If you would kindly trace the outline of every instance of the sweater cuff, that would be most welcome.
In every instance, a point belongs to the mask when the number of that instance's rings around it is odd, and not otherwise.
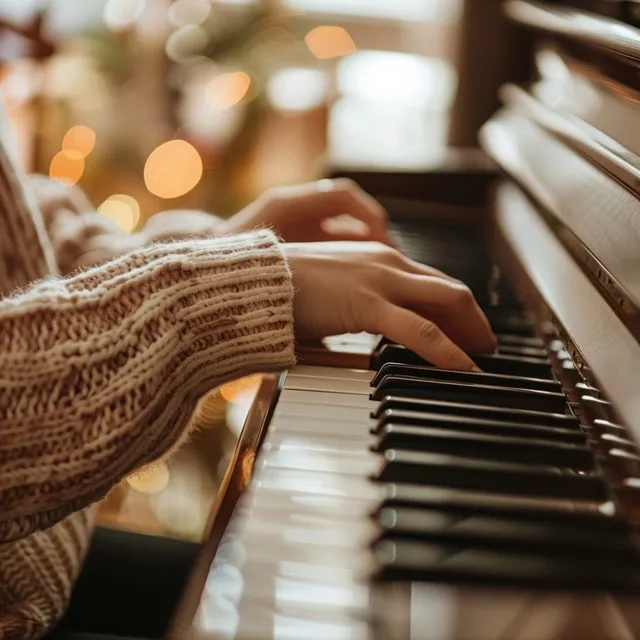
[[[276,237],[269,230],[248,234],[223,237],[214,240],[189,241],[190,252],[180,264],[182,273],[180,293],[181,303],[176,315],[181,340],[185,346],[185,361],[203,377],[195,393],[206,391],[214,380],[216,384],[254,373],[281,371],[293,365],[295,360],[293,310],[293,288],[291,274]]]

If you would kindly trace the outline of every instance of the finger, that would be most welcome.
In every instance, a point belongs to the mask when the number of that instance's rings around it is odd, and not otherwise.
[[[362,242],[378,242],[395,248],[395,243],[389,235],[373,233],[371,230],[361,231],[335,230],[337,231],[322,231],[322,240],[330,242],[351,242],[355,241]]]
[[[386,231],[382,237],[376,237],[371,228],[363,221],[356,219],[349,215],[344,215],[322,220],[320,226],[323,232],[323,239],[327,241],[383,241],[388,245],[393,246],[392,240]]]
[[[434,365],[441,368],[466,371],[480,371],[468,355],[457,345],[434,323],[407,309],[385,302],[379,308],[376,331],[393,341],[403,345]]]
[[[403,271],[417,275],[438,277],[444,280],[462,285],[463,283],[459,280],[453,277],[448,274],[430,266],[416,262],[407,257],[403,254],[401,254],[403,259],[402,264]]]
[[[491,352],[495,350],[496,340],[487,318],[480,308],[470,290],[463,285],[436,277],[403,274],[396,272],[392,272],[385,287],[389,299],[400,305],[413,310],[429,318],[440,326],[456,343],[469,352]]]
[[[315,207],[313,213],[321,217],[333,217],[340,214],[347,214],[365,223],[371,230],[372,239],[379,241],[389,240],[388,229],[388,219],[387,212],[378,201],[365,192],[352,181],[347,179],[339,179],[335,180],[324,180],[317,183],[317,189],[323,196],[312,198]]]
[[[381,261],[390,266],[408,273],[418,275],[439,277],[440,278],[457,284],[464,285],[461,281],[443,272],[428,265],[419,263],[407,257],[400,250],[396,249],[397,251],[389,252],[381,256]]]

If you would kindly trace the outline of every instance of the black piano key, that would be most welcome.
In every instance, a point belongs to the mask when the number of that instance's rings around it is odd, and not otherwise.
[[[523,336],[497,333],[496,338],[499,346],[516,346],[529,347],[541,349],[544,349],[544,343],[542,339],[535,337],[527,337]]]
[[[376,556],[380,566],[375,579],[386,581],[418,581],[533,588],[567,589],[578,591],[588,591],[637,592],[640,588],[640,573],[637,560],[607,558],[600,562],[592,554],[581,557],[570,557],[560,558],[554,555],[518,553],[507,550],[495,551],[459,545],[449,545],[406,540],[400,541],[383,540],[376,547]]]
[[[420,398],[494,406],[508,407],[528,410],[547,411],[553,413],[558,413],[563,411],[566,405],[566,398],[563,394],[532,390],[464,383],[450,382],[435,380],[424,380],[403,376],[386,376],[377,386],[371,394],[373,400],[382,400],[385,396],[416,397]]]
[[[478,355],[473,355],[472,358],[479,368],[480,368],[486,373],[504,374],[511,375],[534,378],[541,378],[552,379],[553,377],[550,361],[534,358],[521,357],[513,355],[504,354],[496,353],[498,354]]]
[[[474,433],[434,427],[418,427],[388,424],[380,431],[375,448],[379,451],[398,449],[438,453],[508,462],[518,462],[529,465],[540,465],[568,467],[578,470],[594,470],[594,458],[589,446],[550,442],[545,440]]]
[[[607,484],[601,476],[596,474],[590,475],[573,474],[570,470],[555,467],[522,465],[514,463],[499,462],[435,453],[429,453],[399,450],[387,450],[376,479],[386,482],[396,482],[449,487],[518,495],[549,496],[590,500],[609,500]]]
[[[548,361],[548,353],[544,343],[541,339],[533,337],[527,337],[515,335],[499,334],[496,337],[498,344],[497,353],[505,355],[513,355],[523,357],[530,357],[545,361]],[[398,344],[384,337],[382,337],[373,351],[374,356],[377,356],[382,348],[387,345],[395,345]]]
[[[509,345],[499,344],[497,351],[499,354],[508,355],[512,355],[527,358],[533,358],[548,362],[548,355],[546,350],[541,347],[534,347],[515,345]]]
[[[395,483],[386,483],[385,488],[385,496],[381,506],[402,506],[414,508],[446,508],[457,513],[513,516],[523,519],[538,521],[557,521],[620,532],[629,532],[629,526],[614,502],[584,501],[550,497],[542,497],[518,496],[468,490]]]
[[[516,517],[497,516],[482,514],[464,514],[444,509],[420,509],[401,507],[385,507],[375,516],[381,530],[379,538],[404,539],[417,539],[435,542],[461,544],[484,548],[505,549],[516,549],[546,553],[579,554],[594,553],[602,557],[627,557],[633,561],[638,559],[638,549],[629,535],[598,527],[592,528],[567,522],[557,522],[524,520]]]
[[[558,393],[562,392],[562,386],[557,380],[530,378],[500,374],[492,374],[440,369],[434,367],[393,363],[386,363],[380,368],[372,379],[371,386],[375,387],[387,375],[396,375],[419,378],[419,379],[446,380],[457,382],[482,384],[505,387],[512,387],[520,389],[531,389]]]
[[[506,310],[498,307],[486,308],[483,310],[494,332],[494,333],[516,335],[530,337],[534,337],[535,329],[533,319],[527,314],[519,310]]]
[[[516,356],[496,354],[489,355],[471,355],[472,359],[482,371],[486,373],[503,374],[534,378],[553,379],[550,362],[531,358],[521,358]],[[425,366],[433,366],[428,362],[415,353],[399,345],[393,344],[386,344],[372,358],[374,369],[378,369],[387,363],[396,363]]]
[[[577,444],[585,444],[587,437],[580,429],[567,429],[538,425],[531,425],[523,423],[484,419],[475,417],[449,415],[438,413],[414,412],[391,409],[384,412],[379,418],[372,430],[373,433],[380,433],[384,427],[390,424],[405,425],[417,427],[439,427],[464,431],[471,433],[483,433],[491,435],[537,438],[551,440],[557,442],[565,442]]]
[[[388,410],[396,409],[406,411],[433,413],[440,413],[448,415],[476,417],[486,419],[504,420],[526,424],[543,425],[565,428],[581,429],[578,419],[573,415],[562,413],[552,413],[500,407],[435,400],[388,395],[381,399],[380,403],[372,414],[373,418],[378,419]]]

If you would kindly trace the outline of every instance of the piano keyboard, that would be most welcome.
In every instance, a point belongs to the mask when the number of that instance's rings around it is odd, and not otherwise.
[[[498,353],[477,358],[483,374],[437,370],[398,345],[384,341],[374,355],[375,371],[299,365],[286,375],[252,479],[219,550],[208,579],[207,605],[199,612],[209,620],[216,638],[343,638],[347,639],[404,638],[498,638],[529,607],[549,607],[551,619],[564,623],[592,601],[601,609],[604,602],[590,593],[632,594],[640,590],[640,555],[632,529],[620,511],[586,429],[574,414],[553,369],[561,346],[555,341],[551,350],[533,334],[526,318],[511,311],[493,321],[500,331]],[[571,593],[558,614],[558,597],[546,603],[541,591]],[[453,612],[458,619],[450,622],[458,630],[431,634]],[[468,637],[459,630],[472,628],[491,612],[491,621]],[[431,610],[429,625],[421,627],[418,619]],[[608,632],[592,637],[626,637]],[[616,618],[610,612],[602,618],[609,624]],[[628,633],[621,621],[616,634]],[[501,594],[492,607],[490,594]],[[407,636],[406,625],[418,629]]]

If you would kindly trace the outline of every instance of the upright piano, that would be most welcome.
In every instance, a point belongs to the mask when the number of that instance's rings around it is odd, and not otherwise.
[[[515,0],[503,4],[509,19],[532,35],[532,78],[500,87],[501,107],[479,132],[484,155],[453,159],[437,173],[396,176],[363,171],[349,174],[388,206],[396,239],[403,252],[468,282],[489,317],[500,343],[496,354],[475,356],[483,374],[438,370],[403,347],[377,336],[340,336],[301,351],[300,362],[292,371],[265,379],[244,428],[212,518],[210,531],[173,624],[172,637],[200,640],[627,640],[640,638],[640,407],[640,7],[638,0],[572,0],[543,3]]]

